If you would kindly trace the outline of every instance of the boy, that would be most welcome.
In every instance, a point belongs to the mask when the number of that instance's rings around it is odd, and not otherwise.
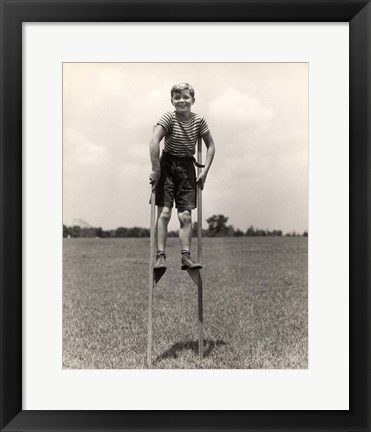
[[[157,254],[154,268],[161,269],[166,269],[166,255],[165,251],[167,238],[167,229],[170,218],[174,200],[176,205],[180,225],[179,236],[181,248],[181,266],[182,270],[203,268],[200,264],[193,261],[190,256],[190,250],[192,235],[192,228],[191,211],[196,208],[196,183],[203,189],[207,175],[213,160],[215,152],[215,146],[205,119],[199,115],[191,112],[191,108],[195,101],[195,93],[193,87],[186,83],[180,83],[173,86],[171,90],[171,102],[175,110],[164,114],[156,124],[150,144],[150,154],[152,165],[152,171],[149,178],[150,182],[156,189],[156,203],[158,207],[157,230]],[[199,136],[201,136],[207,148],[204,170],[197,179],[194,165],[198,165],[194,159],[195,147]],[[165,137],[164,150],[159,158],[160,142]]]

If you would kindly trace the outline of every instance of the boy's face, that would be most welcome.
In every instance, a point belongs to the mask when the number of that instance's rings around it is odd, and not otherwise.
[[[189,91],[190,90],[181,90],[181,91],[174,93],[171,99],[171,103],[175,108],[177,113],[183,113],[187,112],[191,110],[191,107],[195,101],[195,100],[191,95]]]

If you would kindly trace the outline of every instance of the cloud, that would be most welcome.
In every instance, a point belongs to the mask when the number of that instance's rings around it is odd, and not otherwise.
[[[228,89],[226,92],[209,104],[209,112],[212,117],[222,118],[224,123],[241,125],[246,124],[266,122],[274,118],[274,111],[272,108],[264,107],[261,103],[258,98],[250,96],[248,94],[232,89]]]

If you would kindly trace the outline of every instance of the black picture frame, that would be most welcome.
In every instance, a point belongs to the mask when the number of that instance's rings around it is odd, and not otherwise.
[[[130,431],[233,431],[237,430],[256,431],[301,431],[370,431],[371,384],[370,305],[370,177],[371,99],[370,95],[371,59],[371,0],[212,0],[186,1],[146,0],[142,1],[66,0],[1,0],[1,133],[0,176],[1,180],[0,297],[1,319],[0,326],[0,431],[77,431],[82,430],[111,431],[115,430]],[[350,42],[350,289],[350,409],[345,411],[119,411],[22,411],[22,22],[167,22],[349,22]]]

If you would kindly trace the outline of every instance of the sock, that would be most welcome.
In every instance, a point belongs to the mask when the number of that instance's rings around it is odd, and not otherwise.
[[[181,250],[181,254],[182,256],[185,255],[190,255],[190,251],[186,250]]]
[[[160,250],[162,251],[157,251],[157,258],[161,256],[164,256],[166,259],[166,255],[165,251]]]

